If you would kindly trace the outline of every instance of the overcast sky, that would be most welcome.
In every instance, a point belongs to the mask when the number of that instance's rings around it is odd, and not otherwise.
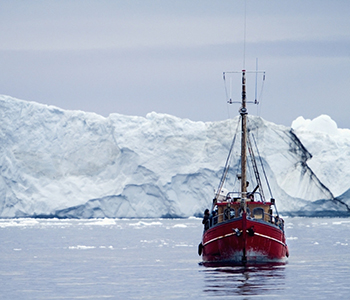
[[[228,105],[222,75],[223,71],[240,71],[243,67],[245,2],[241,0],[122,0],[72,0],[40,1],[0,0],[0,93],[22,99],[57,106],[62,108],[95,112],[104,116],[114,113],[144,116],[149,112],[165,113],[197,121],[216,121],[236,116],[240,105]],[[260,69],[267,71],[259,110],[252,105],[248,107],[250,113],[257,114],[270,121],[288,126],[299,116],[312,119],[322,114],[328,114],[342,128],[350,128],[350,0],[296,0],[290,1],[276,0],[246,0],[246,28],[245,69],[254,71],[257,57]],[[226,81],[227,92],[240,90],[240,78],[236,77]],[[250,75],[247,83],[252,89],[248,97],[254,99],[255,77]]]

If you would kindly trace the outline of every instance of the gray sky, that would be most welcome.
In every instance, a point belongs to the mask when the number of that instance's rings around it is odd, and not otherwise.
[[[95,112],[104,116],[115,112],[123,114],[144,116],[149,112],[165,113],[197,121],[216,121],[237,115],[238,105],[227,106],[224,82],[222,78],[222,71],[242,70],[243,66],[244,15],[245,7],[243,0],[128,0],[101,0],[49,1],[0,0],[0,93],[23,99],[57,106],[62,108]],[[259,67],[267,72],[259,111],[262,117],[275,123],[290,126],[292,121],[301,115],[305,118],[313,118],[321,114],[329,114],[341,128],[350,128],[349,108],[350,76],[350,0],[296,0],[292,1],[274,0],[247,0],[245,68],[253,71],[258,57]],[[249,76],[248,83],[253,90],[247,97],[254,96],[255,77]],[[240,77],[235,77],[231,87],[240,89]],[[257,107],[249,106],[249,112],[257,115]]]

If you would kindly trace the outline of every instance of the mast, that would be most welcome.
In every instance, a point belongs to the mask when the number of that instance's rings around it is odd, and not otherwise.
[[[246,119],[248,112],[247,113],[246,102],[246,71],[242,69],[242,106],[240,110],[242,126],[241,145],[241,207],[244,213],[245,211],[246,213],[246,208],[247,186],[247,174],[246,176],[247,170],[247,154],[246,156],[247,148],[247,128]]]

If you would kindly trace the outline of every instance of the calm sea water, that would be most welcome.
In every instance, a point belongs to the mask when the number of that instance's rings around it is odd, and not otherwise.
[[[322,218],[286,218],[287,239],[291,255],[287,264],[283,266],[245,267],[223,267],[209,268],[199,265],[200,258],[197,254],[197,248],[202,232],[201,219],[174,219],[120,220],[111,219],[95,220],[56,220],[34,219],[0,220],[0,299],[189,299],[350,299],[350,219]]]

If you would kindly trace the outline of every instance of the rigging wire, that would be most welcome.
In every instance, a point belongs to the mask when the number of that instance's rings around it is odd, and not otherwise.
[[[232,103],[231,94],[231,88],[230,91],[230,95],[227,90],[226,77],[225,72],[223,72],[223,76],[224,86],[226,98],[227,106],[226,104],[227,110],[228,119],[231,119],[229,107],[229,105],[227,105]]]
[[[257,109],[258,109],[257,115],[260,117],[261,113],[261,105],[263,94],[264,85],[266,76],[265,73],[266,72],[263,72],[263,76],[262,80],[261,89],[259,95],[259,104]]]
[[[253,184],[254,176],[252,174],[251,170],[254,168],[250,165],[252,164],[251,161],[252,160],[247,160],[247,170],[249,174],[247,177],[247,181],[249,182],[249,186],[253,186],[255,185],[255,181]],[[250,180],[250,182],[248,181]],[[249,177],[249,180],[248,179]]]
[[[222,188],[228,173],[231,159],[232,155],[231,156],[232,152],[234,146],[238,130],[241,118],[240,116],[238,124],[237,125],[235,134],[231,144],[228,156],[226,160],[224,171],[220,180],[220,182],[218,188],[216,192],[215,199],[217,199]]]
[[[264,174],[265,180],[267,184],[271,198],[273,198],[273,197],[270,185],[268,180],[267,177],[264,166],[262,160],[259,150],[257,146],[256,140],[254,135],[252,132],[251,135],[252,135],[256,150],[257,150],[257,152],[261,166]]]
[[[255,176],[260,192],[263,201],[265,204],[265,198],[261,181],[255,156],[251,142],[250,138],[250,134],[251,135],[253,134],[249,132],[248,139],[247,138],[248,145],[249,155],[250,153],[252,167],[254,171]]]

